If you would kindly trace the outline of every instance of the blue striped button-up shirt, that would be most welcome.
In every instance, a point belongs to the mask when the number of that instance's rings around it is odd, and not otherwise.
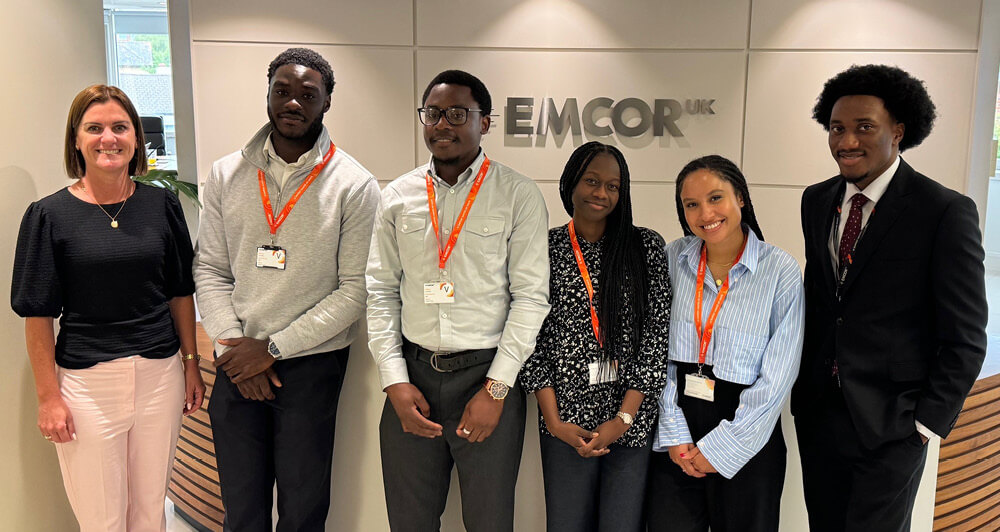
[[[761,241],[750,231],[744,253],[729,273],[730,288],[716,322],[705,362],[719,379],[749,386],[740,394],[740,403],[732,421],[724,420],[697,443],[698,449],[722,476],[730,479],[765,445],[773,431],[798,371],[803,343],[804,293],[800,270],[794,259],[782,250]],[[674,294],[671,313],[668,379],[659,401],[660,413],[653,450],[664,452],[671,446],[693,442],[683,411],[677,405],[677,366],[673,362],[698,363],[699,340],[693,321],[693,307],[702,240],[693,235],[673,241],[665,247]],[[707,274],[703,293],[702,318],[704,324],[719,291],[711,277]]]

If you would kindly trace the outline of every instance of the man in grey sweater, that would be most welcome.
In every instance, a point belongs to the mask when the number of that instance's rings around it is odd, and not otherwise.
[[[313,50],[292,48],[279,55],[268,67],[268,121],[241,150],[216,161],[205,185],[195,268],[198,305],[205,330],[216,343],[217,376],[209,407],[226,516],[224,530],[271,531],[272,489],[277,482],[279,509],[278,530],[323,531],[328,510],[336,411],[350,344],[365,306],[365,267],[379,191],[376,179],[353,158],[335,146],[321,120],[330,106],[334,78],[329,63]]]

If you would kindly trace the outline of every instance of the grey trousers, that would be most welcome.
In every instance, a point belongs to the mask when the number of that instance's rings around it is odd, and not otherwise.
[[[522,451],[525,423],[525,394],[519,385],[514,386],[506,398],[499,424],[489,438],[480,443],[469,443],[455,433],[467,402],[482,388],[490,364],[486,363],[448,373],[438,373],[428,364],[407,358],[407,364],[410,380],[424,395],[430,406],[430,420],[443,425],[443,436],[429,439],[403,432],[398,418],[390,402],[386,399],[380,424],[380,443],[383,478],[390,529],[394,532],[426,532],[440,530],[440,519],[445,507],[453,466],[457,466],[462,500],[463,521],[468,532],[512,532],[513,526],[515,486]]]

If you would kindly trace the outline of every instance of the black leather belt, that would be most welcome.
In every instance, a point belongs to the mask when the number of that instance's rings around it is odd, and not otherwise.
[[[425,349],[409,341],[404,338],[402,348],[404,356],[429,364],[435,370],[442,373],[451,372],[489,362],[494,359],[497,348],[470,350],[448,353],[440,353]]]

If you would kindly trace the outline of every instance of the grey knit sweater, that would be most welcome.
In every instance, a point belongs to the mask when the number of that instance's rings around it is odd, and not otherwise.
[[[271,131],[269,123],[257,132],[242,151],[232,153],[215,162],[203,192],[203,205],[194,266],[198,308],[206,331],[213,340],[243,336],[273,340],[285,358],[335,350],[349,345],[354,339],[357,320],[364,314],[366,295],[364,276],[374,215],[379,201],[379,188],[375,177],[338,146],[331,160],[301,198],[277,232],[275,244],[287,250],[286,270],[255,267],[258,246],[270,244],[271,239],[259,191],[258,169],[268,169],[262,148]],[[311,163],[289,177],[279,194],[277,177],[265,174],[275,218],[313,167]],[[330,143],[325,127],[317,144],[322,157]]]

